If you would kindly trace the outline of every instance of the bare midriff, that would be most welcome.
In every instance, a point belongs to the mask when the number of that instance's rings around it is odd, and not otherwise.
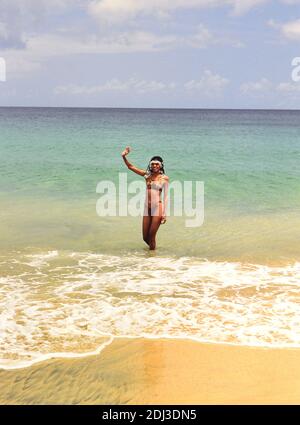
[[[149,181],[149,178],[148,181],[146,183],[147,189],[147,193],[146,204],[148,207],[149,208],[155,208],[160,204],[162,203],[160,196],[162,192],[162,188],[155,188],[155,190],[152,186],[153,182],[155,184],[161,184],[161,179],[153,180],[152,181],[152,185]]]

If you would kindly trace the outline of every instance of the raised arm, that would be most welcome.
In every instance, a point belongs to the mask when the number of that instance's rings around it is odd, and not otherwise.
[[[129,169],[139,175],[144,176],[146,173],[146,171],[142,169],[140,169],[136,167],[129,162],[126,157],[130,151],[130,147],[126,147],[126,148],[122,153],[122,157],[125,163],[128,168]]]

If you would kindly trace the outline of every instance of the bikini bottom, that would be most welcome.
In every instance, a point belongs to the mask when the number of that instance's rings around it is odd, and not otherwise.
[[[145,202],[144,211],[144,216],[162,216],[162,201],[157,202],[159,203],[152,205],[154,206],[149,205],[146,203]]]

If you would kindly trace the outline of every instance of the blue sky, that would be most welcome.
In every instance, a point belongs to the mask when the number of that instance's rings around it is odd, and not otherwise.
[[[300,0],[84,0],[0,0],[0,56],[6,60],[6,82],[0,82],[0,106],[53,106],[203,108],[265,108],[300,109],[300,83],[292,80],[292,59],[300,56]]]

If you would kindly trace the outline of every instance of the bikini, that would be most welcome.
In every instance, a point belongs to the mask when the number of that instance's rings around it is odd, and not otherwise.
[[[148,181],[147,182],[147,177],[145,177],[146,181],[147,190],[148,189],[153,190],[157,190],[160,194],[162,191],[163,183],[161,183],[161,178],[159,183],[156,181],[152,180]],[[148,215],[151,215],[151,206],[149,206],[149,200],[148,202]],[[162,203],[161,199],[160,201],[159,199],[158,203]],[[149,180],[149,176],[148,179]]]

